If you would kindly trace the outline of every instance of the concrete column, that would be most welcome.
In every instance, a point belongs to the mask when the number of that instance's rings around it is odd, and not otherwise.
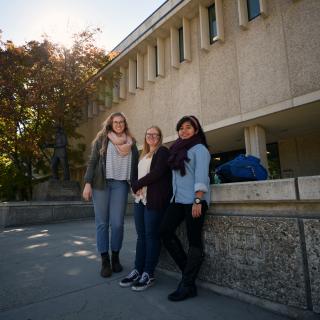
[[[215,7],[216,19],[217,31],[217,35],[215,40],[224,41],[224,32],[223,13],[223,7],[222,0],[215,0]]]
[[[248,21],[248,13],[247,4],[247,0],[238,0],[238,10],[239,22],[239,26],[243,29],[247,29]]]
[[[99,106],[97,102],[97,100],[94,100],[92,104],[92,114],[93,116],[97,116],[99,113]]]
[[[138,52],[137,55],[137,88],[142,89],[144,89],[144,61],[143,56],[142,54]]]
[[[106,90],[105,83],[105,82],[100,81],[98,85],[98,102],[97,100],[99,111],[103,112],[105,109],[106,108],[105,103],[105,97],[106,93],[105,88]]]
[[[99,101],[98,107],[99,111],[100,112],[101,112],[105,111],[106,107],[105,105],[105,101],[101,102]]]
[[[136,61],[130,58],[129,61],[128,78],[129,76],[129,85],[128,92],[132,94],[135,94],[137,85],[137,68]]]
[[[199,8],[199,12],[200,32],[200,48],[204,50],[209,50],[210,45],[209,34],[209,26],[208,13],[208,9],[202,5],[200,3]]]
[[[147,80],[151,82],[154,82],[156,77],[156,58],[155,47],[150,45],[149,44],[147,48],[148,64],[148,74],[147,72],[148,77]]]
[[[119,82],[117,79],[116,82],[115,80],[113,84],[112,97],[112,102],[116,104],[120,103],[119,102]]]
[[[108,108],[108,109],[112,107],[112,93],[107,93],[105,97],[105,107]]]
[[[266,147],[266,140],[265,129],[259,125],[255,125],[255,126],[246,127],[244,132],[245,136],[245,140],[246,152],[247,155],[252,155],[257,157],[261,159],[261,164],[268,170],[267,152]]]
[[[106,81],[105,86],[105,107],[107,108],[111,108],[112,106],[112,88],[109,81]]]
[[[175,68],[179,68],[180,64],[179,51],[179,32],[177,28],[171,27],[170,30],[170,35],[171,53],[171,66]]]
[[[124,67],[120,67],[120,78],[121,76],[119,83],[119,98],[125,100],[126,98],[126,69]]]
[[[190,24],[190,20],[186,19],[188,18],[183,17],[183,41],[184,55],[184,59],[187,61],[191,61],[191,43]]]
[[[165,50],[164,39],[158,37],[157,40],[157,62],[158,76],[164,77],[165,75]]]
[[[260,12],[262,17],[265,18],[268,16],[268,13],[267,0],[259,0],[260,8]]]

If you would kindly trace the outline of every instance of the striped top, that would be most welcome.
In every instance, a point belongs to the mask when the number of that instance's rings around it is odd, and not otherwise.
[[[130,180],[131,168],[132,150],[127,156],[122,156],[118,153],[116,148],[113,143],[109,140],[106,157],[106,179],[122,180],[126,180],[128,181]]]

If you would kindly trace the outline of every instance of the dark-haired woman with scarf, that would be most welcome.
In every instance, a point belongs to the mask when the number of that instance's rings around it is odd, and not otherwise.
[[[204,221],[204,217],[210,203],[209,174],[210,155],[203,130],[197,118],[193,116],[186,116],[178,121],[176,128],[179,137],[170,148],[169,165],[172,170],[173,192],[173,196],[169,207],[164,218],[161,228],[161,235],[164,245],[182,272],[182,278],[176,290],[167,296],[170,301],[181,301],[197,295],[197,289],[195,284],[195,280],[199,271],[204,258],[202,239],[202,232]],[[189,244],[189,249],[186,254],[181,243],[175,233],[176,229],[185,219],[187,230],[187,236]]]

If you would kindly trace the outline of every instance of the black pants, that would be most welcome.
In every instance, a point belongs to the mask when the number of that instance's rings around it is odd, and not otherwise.
[[[175,236],[175,232],[179,225],[186,219],[187,236],[188,240],[190,246],[196,247],[202,250],[203,249],[202,240],[202,230],[204,222],[204,217],[208,207],[205,201],[202,201],[202,215],[198,218],[192,218],[192,204],[171,203],[167,210],[161,226],[161,235],[163,239],[170,238]]]
[[[199,254],[199,259],[198,264],[201,265],[203,254],[202,231],[204,222],[205,212],[207,211],[208,207],[204,200],[202,203],[202,215],[198,218],[192,218],[192,204],[171,203],[167,210],[160,229],[160,233],[164,245],[182,272],[184,271],[188,261],[188,257],[183,248],[180,241],[176,235],[175,232],[177,228],[184,220],[186,221],[187,235],[189,246],[189,253],[191,247],[193,252],[196,250]]]

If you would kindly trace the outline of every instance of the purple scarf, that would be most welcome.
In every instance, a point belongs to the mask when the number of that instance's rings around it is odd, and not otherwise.
[[[190,160],[187,155],[187,151],[194,146],[198,144],[202,144],[202,139],[198,136],[200,135],[194,135],[194,136],[188,139],[184,139],[178,138],[170,148],[170,155],[168,159],[168,163],[170,168],[173,170],[180,170],[181,175],[183,176],[186,174],[185,165],[185,161],[189,163]]]

